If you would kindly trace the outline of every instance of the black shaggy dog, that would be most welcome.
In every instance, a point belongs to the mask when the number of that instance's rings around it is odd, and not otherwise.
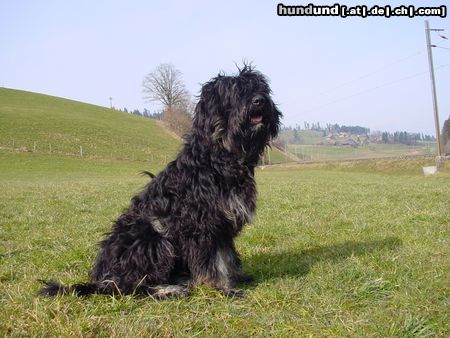
[[[238,283],[249,282],[253,279],[241,272],[241,262],[233,242],[245,223],[250,222],[255,211],[256,190],[253,170],[269,140],[278,134],[281,114],[271,99],[271,91],[265,76],[246,65],[236,76],[219,75],[203,85],[193,121],[193,126],[179,155],[145,187],[141,193],[133,198],[129,207],[114,224],[112,230],[100,244],[101,248],[90,274],[90,282],[68,286],[63,286],[54,281],[42,281],[45,285],[39,294],[51,296],[69,293],[88,295],[94,293],[147,295],[160,299],[187,294],[193,285],[206,284],[228,295],[240,295],[241,291],[234,289]]]

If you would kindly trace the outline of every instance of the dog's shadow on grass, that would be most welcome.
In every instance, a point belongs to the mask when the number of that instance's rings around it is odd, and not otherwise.
[[[304,250],[294,251],[284,251],[256,254],[243,259],[244,269],[250,273],[255,279],[254,284],[262,283],[262,282],[281,277],[289,276],[294,277],[300,277],[307,274],[313,266],[317,263],[325,261],[337,261],[345,259],[352,256],[360,256],[379,251],[389,251],[394,250],[402,245],[401,239],[394,237],[389,237],[383,239],[367,241],[347,241],[342,243],[325,246],[318,246]]]

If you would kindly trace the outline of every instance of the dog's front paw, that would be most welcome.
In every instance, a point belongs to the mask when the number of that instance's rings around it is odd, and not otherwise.
[[[191,291],[192,290],[188,287],[183,285],[162,285],[160,286],[150,287],[147,292],[150,296],[156,300],[164,300],[176,297],[180,297],[189,295]]]

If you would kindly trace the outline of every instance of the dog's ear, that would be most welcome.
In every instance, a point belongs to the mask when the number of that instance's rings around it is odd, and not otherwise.
[[[206,83],[202,87],[200,97],[195,109],[195,114],[193,122],[194,126],[193,130],[205,137],[210,138],[215,142],[221,138],[226,132],[226,123],[221,113],[221,104],[219,96],[216,92],[216,87],[218,78]]]
[[[270,139],[272,139],[276,138],[279,132],[281,122],[282,114],[280,110],[277,107],[275,103],[271,102],[272,106],[272,120],[269,126],[269,133]]]

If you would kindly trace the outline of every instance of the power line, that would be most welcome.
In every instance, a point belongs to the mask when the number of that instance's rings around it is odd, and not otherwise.
[[[433,45],[433,47],[439,48],[447,50],[450,50],[450,48],[448,48],[436,45]]]
[[[433,31],[433,32],[443,39],[448,40],[448,38],[446,36],[442,35],[439,33],[438,32],[438,31],[434,30]],[[438,30],[440,31],[444,31],[442,30]]]
[[[378,73],[396,64],[404,61],[424,53],[426,51],[422,50],[419,50],[414,53],[402,58],[392,62],[380,67],[373,71],[360,76],[354,79],[340,84],[336,86],[326,90],[318,93],[318,95],[322,95],[326,94],[335,90],[366,78]]]
[[[424,71],[419,73],[418,73],[398,79],[388,82],[383,83],[377,86],[369,88],[365,90],[340,98],[334,100],[307,110],[302,111],[302,113],[305,113],[313,111],[317,109],[339,102],[355,97],[378,89],[404,81],[423,75],[429,73],[429,71]],[[444,68],[450,66],[450,63],[442,65],[441,65],[435,68],[438,69]]]

